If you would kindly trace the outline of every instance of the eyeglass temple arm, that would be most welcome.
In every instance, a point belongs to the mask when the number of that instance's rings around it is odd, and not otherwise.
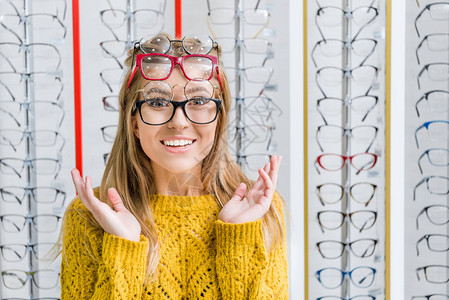
[[[419,218],[426,210],[426,206],[425,209],[424,207],[418,215],[417,214],[416,221],[416,228],[418,231],[419,227],[419,223],[418,220],[419,222]]]
[[[207,16],[207,24],[208,28],[212,35],[215,40],[216,38],[216,36],[214,32],[211,27],[210,22],[210,9],[209,12]]]
[[[418,75],[417,77],[417,81],[418,89],[421,89],[420,80],[420,78],[425,70],[427,69],[429,65],[425,65],[421,70]]]
[[[419,145],[417,135],[418,131],[423,128],[426,127],[424,123],[423,125],[422,125],[415,130],[415,140],[417,147],[418,149],[419,147]]]
[[[419,275],[419,271],[423,270],[424,272],[424,268],[423,267],[419,267],[416,269],[416,273],[418,281],[420,281],[421,280]]]
[[[429,94],[427,93],[425,94],[416,102],[415,107],[417,114],[418,117],[420,117],[420,115],[418,107],[419,102],[420,102],[425,99],[427,99],[427,97],[425,97]]]
[[[314,165],[319,175],[320,174],[321,174],[319,170],[319,166],[318,168],[319,164],[318,161],[318,157],[315,161]]]
[[[413,201],[417,200],[416,199],[416,191],[418,187],[426,181],[428,177],[426,177],[422,179],[415,187],[413,193]]]
[[[267,23],[262,27],[261,28],[253,37],[253,38],[257,38],[263,31],[266,27],[267,28],[270,22],[270,15],[268,15]]]
[[[417,47],[415,51],[415,54],[417,59],[418,65],[420,65],[420,61],[418,53],[419,50],[422,46],[424,42],[427,38],[427,35],[420,43]]]
[[[417,164],[418,164],[418,168],[419,168],[421,174],[423,174],[423,171],[421,165],[421,159],[427,154],[428,154],[429,151],[427,149],[419,158]]]
[[[428,237],[428,235],[425,235],[419,239],[416,244],[417,257],[418,255],[419,257],[419,247],[418,247],[420,242]]]
[[[417,26],[417,22],[418,20],[427,8],[427,5],[419,14],[415,19],[414,24],[418,37],[420,37],[420,34]]]
[[[319,140],[318,135],[319,131],[321,130],[321,126],[319,126],[315,133],[315,136],[316,140],[321,152],[324,152],[323,148]]]

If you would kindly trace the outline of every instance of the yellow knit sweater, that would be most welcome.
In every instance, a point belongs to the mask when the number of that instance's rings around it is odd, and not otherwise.
[[[288,273],[286,240],[268,255],[264,244],[261,219],[251,222],[239,224],[225,223],[217,219],[219,208],[213,195],[197,196],[171,196],[156,194],[150,198],[160,243],[160,257],[157,280],[148,285],[143,285],[149,240],[141,234],[139,243],[106,233],[102,229],[95,228],[75,212],[68,212],[65,226],[63,230],[63,250],[61,268],[61,299],[124,299],[288,299]],[[86,209],[78,197],[67,207]],[[90,256],[84,247],[87,242],[98,262]],[[272,201],[277,205],[282,205],[276,193]],[[285,233],[284,212],[281,215]]]

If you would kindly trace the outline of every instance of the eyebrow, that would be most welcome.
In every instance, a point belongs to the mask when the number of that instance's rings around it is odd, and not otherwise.
[[[185,91],[186,94],[188,94],[192,92],[197,92],[201,91],[208,92],[208,90],[204,87],[193,87]]]
[[[152,88],[147,91],[146,90],[146,94],[155,93],[157,93],[168,96],[171,96],[171,93],[166,90],[158,88]]]

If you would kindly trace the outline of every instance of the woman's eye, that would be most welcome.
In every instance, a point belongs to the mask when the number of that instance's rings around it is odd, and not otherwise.
[[[162,108],[167,107],[169,106],[169,102],[165,100],[157,99],[151,99],[146,101],[146,102],[150,107],[157,108]]]
[[[188,103],[191,105],[204,105],[206,104],[211,100],[207,98],[193,98],[195,99],[190,99],[192,100]]]

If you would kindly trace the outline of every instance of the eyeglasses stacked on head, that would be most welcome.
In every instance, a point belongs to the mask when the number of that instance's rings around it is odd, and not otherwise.
[[[344,300],[349,299],[371,300],[382,294],[382,270],[386,267],[376,258],[383,255],[383,238],[385,229],[383,225],[383,183],[380,176],[384,167],[383,155],[384,119],[381,85],[383,64],[379,61],[384,39],[373,33],[383,29],[381,23],[386,12],[381,0],[342,1],[316,0],[312,10],[314,14],[312,19],[318,34],[313,31],[308,40],[312,41],[308,50],[310,65],[314,67],[309,79],[317,84],[309,89],[309,97],[315,101],[314,105],[310,105],[317,113],[318,118],[309,120],[308,140],[316,139],[309,147],[309,153],[313,153],[316,172],[309,173],[309,180],[315,187],[316,193],[311,195],[308,214],[317,216],[308,231],[318,257],[312,251],[310,265],[317,280],[310,283],[309,289],[314,291],[312,298],[323,300]],[[335,268],[327,264],[337,260],[340,268]],[[321,292],[320,288],[333,290],[333,294]],[[315,116],[315,114],[309,110],[308,115]],[[378,293],[372,292],[378,288]]]
[[[10,293],[24,288],[28,282],[39,289],[56,291],[59,280],[59,271],[50,267],[37,269],[37,261],[51,260],[47,253],[53,245],[61,218],[57,211],[65,206],[66,194],[58,175],[63,166],[63,151],[65,144],[65,137],[61,129],[66,114],[63,107],[64,89],[63,71],[64,43],[67,31],[65,18],[67,5],[66,0],[52,0],[33,5],[28,1],[18,1],[9,0],[1,2],[0,34],[2,38],[0,45],[0,209],[0,234],[7,243],[0,244],[0,265],[8,264],[8,268],[3,267],[0,271],[3,284],[2,295],[6,298]],[[34,286],[29,295],[30,300],[37,297]],[[47,299],[58,299],[56,296]]]
[[[196,124],[208,124],[216,120],[221,106],[221,100],[216,96],[222,89],[218,68],[218,52],[212,53],[217,47],[217,43],[208,36],[189,35],[180,40],[172,40],[162,33],[154,36],[147,36],[134,43],[133,61],[131,75],[127,84],[128,88],[138,75],[143,76],[144,86],[136,91],[138,98],[133,107],[134,113],[138,112],[141,119],[145,124],[155,126],[166,124],[171,121],[178,106],[180,107],[189,121]],[[178,84],[170,86],[166,81],[171,75],[177,64],[188,81],[184,85]],[[109,143],[113,143],[117,129],[117,125],[108,125],[101,128],[103,139]],[[105,110],[112,111],[118,111],[118,96],[109,96],[102,99]],[[180,88],[183,92],[184,102],[174,98],[175,91]],[[103,155],[105,163],[107,163],[108,153]],[[218,80],[213,80],[215,75]],[[177,47],[172,45],[178,43]],[[170,54],[179,54],[175,56]]]

